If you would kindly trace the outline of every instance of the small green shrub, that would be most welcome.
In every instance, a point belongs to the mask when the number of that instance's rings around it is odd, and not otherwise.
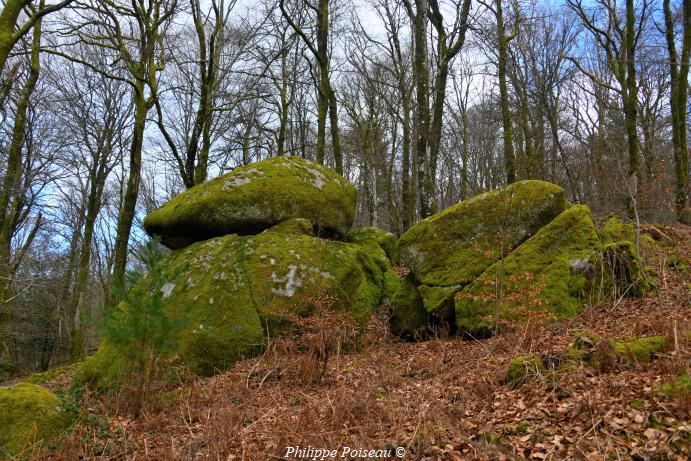
[[[172,316],[164,306],[164,286],[168,279],[164,276],[162,260],[165,256],[158,242],[151,239],[139,252],[137,256],[144,270],[131,271],[126,274],[124,287],[117,287],[112,290],[121,303],[106,312],[106,318],[102,336],[104,341],[114,348],[118,354],[126,358],[133,378],[135,390],[132,403],[132,409],[135,414],[139,413],[144,396],[156,370],[156,363],[175,349],[179,333],[189,324],[189,315],[178,315]]]

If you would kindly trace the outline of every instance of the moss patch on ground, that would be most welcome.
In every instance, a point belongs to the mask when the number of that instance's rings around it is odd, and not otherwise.
[[[566,350],[566,359],[583,362],[598,369],[607,369],[616,364],[647,363],[653,360],[657,355],[665,352],[668,340],[666,336],[654,336],[624,339],[604,339],[590,332],[575,330],[574,335],[574,343]]]
[[[624,340],[616,340],[612,341],[613,346],[616,353],[623,358],[641,363],[648,363],[653,360],[656,354],[664,353],[667,340],[666,336],[651,336]]]
[[[71,425],[75,416],[63,410],[61,401],[55,394],[40,386],[28,383],[20,383],[10,387],[0,387],[0,458],[4,454],[3,450],[9,455],[17,454],[31,445],[38,444],[45,447],[56,441]]]
[[[664,383],[656,389],[656,391],[667,396],[673,397],[674,396],[687,395],[691,394],[691,377],[685,373],[671,380]]]
[[[517,388],[523,385],[527,380],[544,375],[546,370],[541,358],[530,355],[523,355],[525,356],[520,356],[510,362],[507,369],[506,382],[512,387]]]
[[[476,334],[485,334],[502,323],[520,322],[532,316],[562,318],[575,315],[587,295],[588,277],[594,270],[591,262],[599,247],[599,239],[588,209],[585,205],[576,205],[565,211],[515,250],[503,260],[492,265],[479,277],[455,297],[456,323],[459,329]]]
[[[182,248],[192,243],[229,234],[252,235],[292,218],[306,218],[312,223],[319,234],[344,236],[353,224],[357,195],[356,188],[344,178],[328,168],[300,158],[282,156],[268,159],[236,170],[194,187],[180,194],[146,217],[144,226],[148,234],[160,236],[164,244],[174,249]]]

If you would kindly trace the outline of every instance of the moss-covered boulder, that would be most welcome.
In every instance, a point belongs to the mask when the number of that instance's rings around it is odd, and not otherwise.
[[[282,156],[268,159],[236,170],[194,187],[180,194],[145,218],[144,227],[149,234],[160,236],[164,244],[173,249],[178,249],[199,241],[230,234],[253,235],[289,219],[296,218],[306,218],[312,223],[319,234],[343,236],[351,227],[354,217],[357,195],[356,189],[344,178],[328,168],[297,157],[287,157]]]
[[[456,325],[460,330],[478,334],[486,333],[500,323],[523,321],[529,316],[550,316],[561,318],[574,315],[587,297],[590,290],[589,282],[595,272],[593,261],[599,253],[599,238],[587,206],[577,205],[566,210],[502,260],[492,265],[479,277],[455,297]]]
[[[564,189],[553,184],[535,180],[527,180],[514,183],[507,187],[481,194],[451,207],[439,213],[422,220],[402,235],[396,248],[402,264],[410,268],[419,282],[429,286],[443,286],[464,285],[470,283],[490,266],[523,242],[567,208]]]
[[[317,238],[309,234],[310,224],[304,220],[296,218],[256,235],[243,237],[233,234],[196,243],[173,253],[164,260],[163,273],[168,281],[161,290],[166,309],[174,317],[184,315],[190,317],[189,326],[184,328],[179,337],[178,349],[169,353],[178,357],[195,373],[207,376],[226,369],[237,360],[254,355],[262,350],[267,330],[273,337],[289,326],[284,314],[310,314],[315,305],[329,297],[333,309],[349,311],[358,323],[364,327],[382,295],[382,272],[374,259],[359,245]],[[85,380],[96,385],[109,380],[103,377],[118,375],[119,362],[107,345],[87,361],[81,373]]]
[[[0,387],[0,460],[6,455],[16,455],[28,447],[36,444],[45,447],[55,441],[69,428],[73,421],[73,415],[63,410],[59,399],[55,394],[40,386],[28,383],[20,383],[10,387]]]

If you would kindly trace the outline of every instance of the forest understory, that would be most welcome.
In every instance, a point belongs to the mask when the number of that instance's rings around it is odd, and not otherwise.
[[[218,376],[157,384],[137,418],[129,414],[127,391],[111,396],[70,393],[82,407],[80,420],[67,440],[52,449],[28,446],[23,455],[38,459],[199,459],[260,460],[285,458],[288,447],[324,449],[357,449],[394,451],[403,448],[406,460],[515,459],[688,459],[691,455],[691,384],[687,381],[691,366],[691,335],[689,300],[691,274],[680,264],[691,256],[691,227],[679,225],[663,229],[673,242],[642,245],[641,254],[651,268],[657,290],[640,299],[627,298],[584,307],[577,317],[545,325],[533,323],[481,340],[439,337],[425,342],[405,342],[389,334],[385,309],[370,323],[359,351],[331,356],[319,381],[311,368],[308,383],[299,354],[276,346],[259,358],[242,361]],[[617,359],[612,351],[596,350],[600,358],[597,367],[578,362],[563,366],[576,331],[617,339],[666,335],[665,350],[648,363]],[[539,355],[549,367],[530,373],[521,387],[505,382],[510,361],[527,354]],[[53,390],[69,389],[73,366],[31,377]]]

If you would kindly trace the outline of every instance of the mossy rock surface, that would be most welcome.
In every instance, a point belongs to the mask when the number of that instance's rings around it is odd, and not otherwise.
[[[382,302],[390,304],[393,297],[395,293],[399,288],[403,282],[401,278],[398,277],[398,274],[392,270],[388,270],[383,273],[383,283]]]
[[[542,227],[566,209],[567,205],[563,188],[553,184],[535,180],[519,181],[504,188],[484,193],[462,202],[419,222],[402,235],[396,248],[402,265],[409,267],[419,282],[431,286],[448,286],[468,284],[484,272],[487,268],[538,231]]]
[[[189,324],[179,335],[178,350],[170,351],[171,356],[176,355],[195,373],[206,376],[225,370],[238,360],[255,355],[263,349],[267,327],[272,337],[289,326],[284,314],[291,313],[308,315],[322,296],[328,295],[335,298],[333,310],[347,310],[364,327],[382,295],[382,272],[372,257],[358,245],[322,239],[303,233],[305,226],[303,220],[293,220],[253,236],[228,235],[199,242],[172,253],[165,259],[163,272],[168,281],[161,289],[167,311],[176,316],[189,316]],[[121,365],[106,344],[85,364],[80,373],[86,380],[100,387],[118,374]],[[292,228],[296,233],[285,233]]]
[[[371,226],[362,228],[352,229],[346,236],[346,241],[363,245],[375,244],[382,249],[392,264],[396,264],[395,250],[397,242],[396,238],[392,233],[376,227]]]
[[[457,328],[476,334],[485,334],[501,321],[518,322],[539,311],[557,318],[573,316],[581,306],[588,290],[588,280],[594,272],[592,261],[599,251],[599,239],[588,209],[585,205],[576,205],[565,211],[516,249],[503,260],[492,265],[479,277],[456,296],[455,306]]]
[[[603,243],[609,243],[621,241],[631,241],[635,240],[635,228],[632,222],[625,222],[615,213],[611,213],[606,219],[602,227],[599,231],[599,234]]]
[[[653,290],[654,287],[645,271],[644,265],[637,253],[635,245],[630,241],[607,242],[602,247],[602,263],[599,268],[598,278],[600,278],[604,296],[609,298],[630,297],[641,297],[647,292]]]
[[[193,243],[228,234],[253,235],[291,218],[305,218],[311,222],[319,234],[343,237],[350,228],[354,218],[357,196],[356,188],[344,178],[328,168],[297,157],[287,157],[282,156],[268,159],[233,171],[187,190],[147,216],[143,225],[149,234],[160,236],[163,243],[172,249],[180,249]]]
[[[392,296],[390,304],[392,313],[391,320],[391,329],[394,333],[407,338],[416,339],[425,336],[429,323],[429,315],[424,307],[423,300],[418,291],[417,286],[417,282],[412,274],[408,274],[405,278],[401,279],[398,288]]]
[[[96,352],[92,355],[87,357],[79,367],[75,376],[75,381],[80,384],[89,386],[90,388],[102,391],[116,391],[124,381],[128,378],[128,374],[134,371],[132,363],[116,348],[105,340],[102,340]]]
[[[506,382],[512,387],[517,388],[522,386],[527,381],[535,377],[542,375],[546,370],[541,358],[530,355],[524,355],[516,358],[509,363],[506,376]]]
[[[53,393],[38,385],[27,383],[20,383],[10,387],[0,387],[0,459],[5,455],[15,455],[30,446],[36,444],[46,447],[57,440],[70,426],[74,419],[74,415],[63,410],[59,398]]]

